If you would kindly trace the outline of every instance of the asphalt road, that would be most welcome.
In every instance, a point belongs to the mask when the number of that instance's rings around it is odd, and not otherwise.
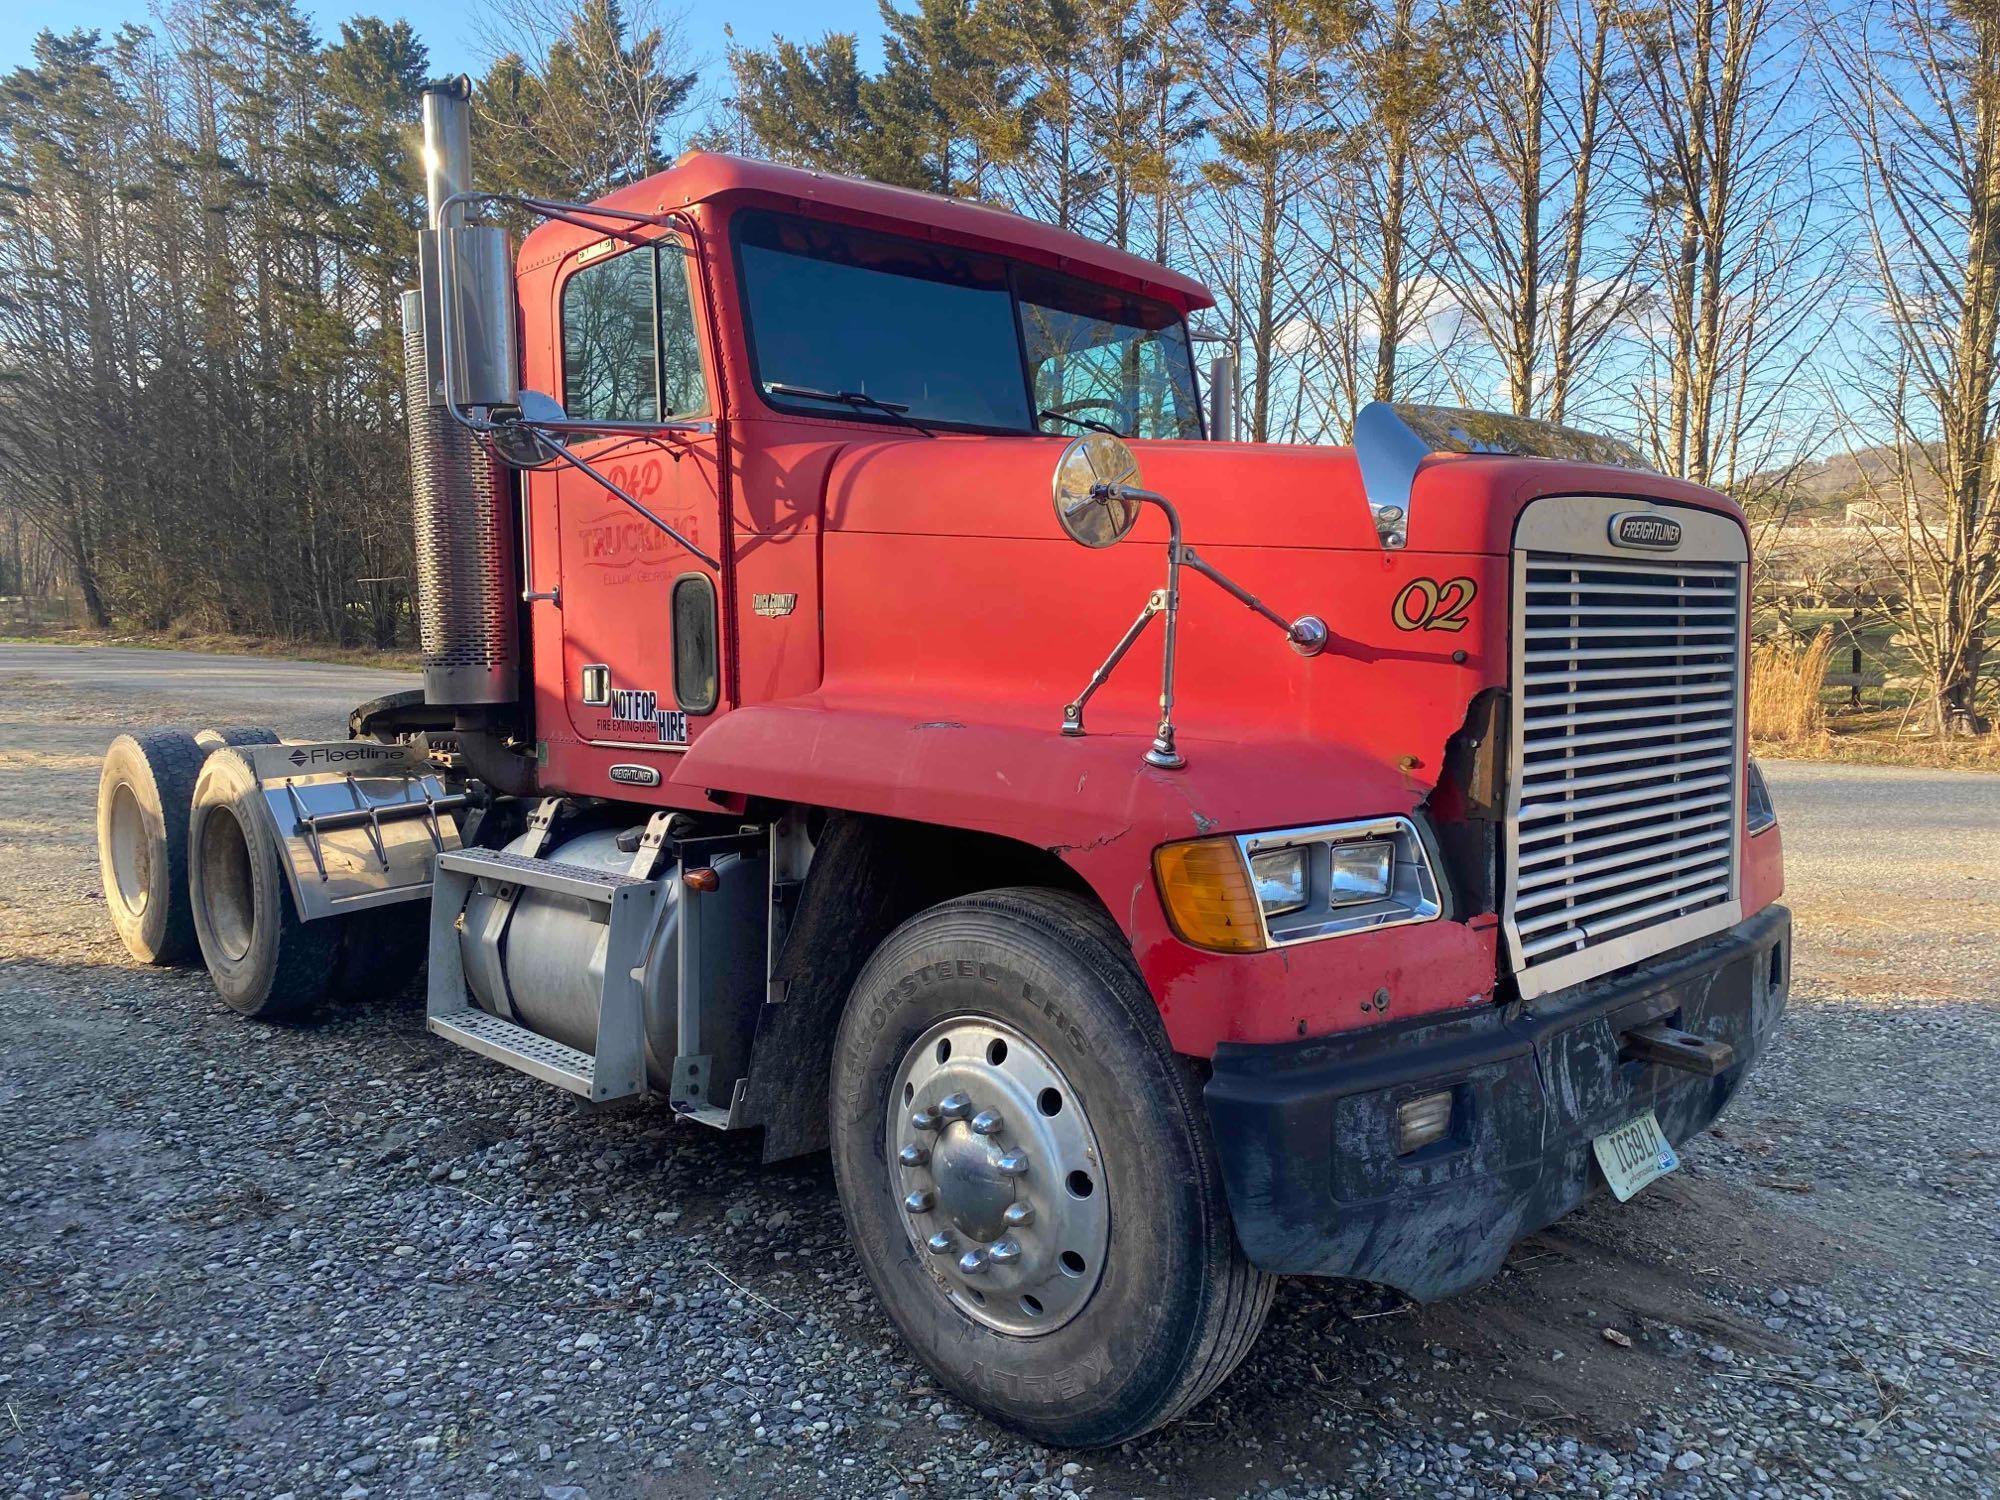
[[[849,1496],[1377,1495],[2000,1495],[2000,1161],[1987,1126],[2000,1050],[2000,776],[1786,763],[1768,766],[1783,826],[1798,935],[1792,1009],[1778,1042],[1723,1124],[1687,1148],[1683,1168],[1622,1207],[1602,1200],[1520,1246],[1500,1278],[1463,1298],[1418,1308],[1370,1288],[1289,1281],[1257,1349],[1223,1389],[1174,1427],[1110,1453],[1052,1453],[944,1399],[897,1342],[846,1248],[825,1164],[763,1169],[751,1144],[675,1123],[658,1108],[595,1111],[426,1036],[416,994],[341,1010],[308,1028],[253,1026],[223,1009],[199,972],[143,970],[125,957],[102,916],[91,825],[99,754],[117,730],[139,723],[265,723],[294,735],[338,735],[352,703],[410,683],[408,675],[270,659],[0,643],[0,1497],[161,1495]]]

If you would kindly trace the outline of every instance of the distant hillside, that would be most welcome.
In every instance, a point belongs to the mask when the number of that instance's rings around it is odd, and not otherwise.
[[[1755,497],[1760,510],[1786,506],[1789,521],[1839,521],[1845,519],[1848,505],[1891,499],[1898,493],[1897,448],[1886,444],[1863,448],[1813,461],[1787,471],[1772,471],[1754,476],[1738,489],[1743,494]],[[1924,454],[1917,464],[1920,494],[1933,499],[1939,490],[1934,470]]]

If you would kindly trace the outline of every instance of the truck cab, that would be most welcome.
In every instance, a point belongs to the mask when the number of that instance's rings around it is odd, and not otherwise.
[[[1440,409],[1369,407],[1349,448],[1237,443],[1212,437],[1190,328],[1215,298],[1177,272],[988,207],[705,152],[592,205],[517,203],[547,220],[499,261],[463,156],[462,88],[427,95],[433,177],[425,287],[406,300],[426,693],[356,715],[372,779],[286,746],[214,750],[193,794],[190,885],[205,958],[226,948],[203,819],[232,813],[281,894],[241,918],[284,939],[426,901],[432,1031],[591,1100],[654,1092],[687,1121],[756,1132],[769,1159],[829,1148],[855,1248],[896,1326],[951,1390],[1024,1431],[1059,1444],[1117,1443],[1171,1419],[1213,1389],[1251,1346],[1279,1274],[1350,1276],[1437,1298],[1492,1276],[1515,1241],[1600,1193],[1638,1193],[1728,1105],[1773,1032],[1790,978],[1779,831],[1744,743],[1748,533],[1728,497],[1650,471],[1621,443],[1543,424]],[[293,977],[223,989],[248,1014],[295,1004]]]

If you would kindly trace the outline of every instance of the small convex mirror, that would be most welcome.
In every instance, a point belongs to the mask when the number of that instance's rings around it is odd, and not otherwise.
[[[492,434],[492,443],[504,462],[517,469],[531,469],[545,467],[554,461],[555,454],[539,442],[532,429],[534,424],[566,422],[567,418],[563,406],[550,395],[530,389],[522,389],[518,395],[518,422],[503,422],[498,430]]]
[[[1061,529],[1074,541],[1091,549],[1111,546],[1129,533],[1137,519],[1140,502],[1115,492],[1124,487],[1137,487],[1138,463],[1128,444],[1114,434],[1092,431],[1071,441],[1064,449],[1055,468],[1053,486],[1054,505]]]

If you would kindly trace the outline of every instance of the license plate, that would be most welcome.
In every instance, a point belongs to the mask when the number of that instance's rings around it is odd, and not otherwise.
[[[1680,1163],[1677,1154],[1659,1126],[1654,1111],[1648,1110],[1645,1114],[1612,1131],[1594,1138],[1594,1152],[1614,1195],[1622,1204],[1653,1181],[1677,1169]]]

